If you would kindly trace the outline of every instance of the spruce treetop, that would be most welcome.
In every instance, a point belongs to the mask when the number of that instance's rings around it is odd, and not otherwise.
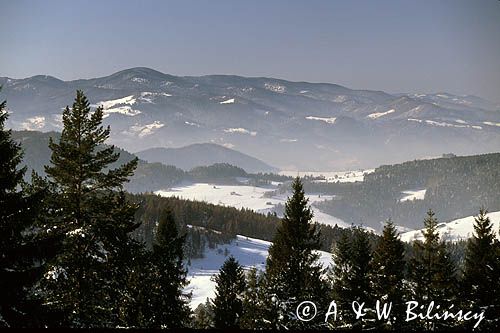
[[[121,189],[124,182],[132,175],[137,163],[137,158],[118,168],[104,172],[109,165],[119,160],[119,153],[114,151],[114,146],[104,146],[105,141],[110,137],[110,126],[104,127],[101,124],[103,120],[103,107],[99,106],[92,112],[89,101],[80,89],[71,108],[66,107],[63,113],[63,129],[59,143],[55,143],[51,138],[49,145],[52,151],[51,162],[52,166],[45,167],[46,173],[70,195],[79,195],[98,190],[104,190]]]

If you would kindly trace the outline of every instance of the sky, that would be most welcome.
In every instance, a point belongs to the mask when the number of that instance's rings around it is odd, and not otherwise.
[[[230,74],[248,76],[266,76],[298,81],[337,83],[351,88],[381,90],[392,93],[401,92],[423,93],[444,91],[459,94],[474,94],[500,103],[500,0],[394,0],[306,1],[254,0],[250,1],[224,0],[135,1],[77,0],[46,1],[0,0],[0,76],[22,78],[40,74],[52,75],[64,80],[105,76],[127,68],[144,66],[175,75]]]

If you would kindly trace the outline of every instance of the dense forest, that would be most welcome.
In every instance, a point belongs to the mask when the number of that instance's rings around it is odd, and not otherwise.
[[[349,223],[362,224],[381,230],[383,222],[390,218],[397,224],[414,229],[419,228],[421,216],[430,208],[436,211],[437,217],[440,221],[448,221],[465,216],[473,215],[483,205],[491,211],[500,210],[500,196],[498,192],[500,185],[500,153],[482,155],[455,157],[449,157],[425,160],[417,160],[395,165],[387,165],[379,167],[373,173],[365,174],[363,182],[345,183],[328,183],[305,180],[304,187],[307,193],[320,193],[336,195],[335,199],[317,204],[322,210]],[[404,196],[402,192],[409,190],[426,190],[423,200],[417,199],[413,200],[399,201]]]
[[[284,206],[283,217],[174,198],[164,198],[151,194],[128,194],[123,187],[141,165],[139,160],[106,144],[111,128],[102,126],[103,107],[93,110],[82,91],[78,91],[73,106],[63,109],[64,128],[59,138],[48,139],[49,161],[43,166],[44,174],[33,173],[27,182],[21,146],[4,126],[7,117],[6,102],[0,103],[0,294],[0,328],[153,328],[157,329],[196,328],[238,329],[370,329],[408,331],[463,329],[481,331],[497,331],[500,323],[500,243],[486,210],[481,207],[474,223],[474,235],[465,242],[449,244],[440,239],[436,215],[431,209],[418,217],[424,221],[423,240],[405,244],[400,239],[395,225],[389,220],[384,223],[382,235],[378,236],[360,227],[345,229],[323,226],[313,222],[313,214],[301,179],[297,177],[291,183],[291,194]],[[215,277],[215,296],[194,311],[189,307],[190,295],[185,291],[189,258],[203,256],[203,249],[228,241],[239,234],[272,241],[264,271],[245,271],[235,258],[229,256]],[[193,177],[211,178],[226,172],[235,178],[245,174],[243,170],[232,165],[217,165],[194,169]],[[478,167],[462,168],[463,177],[476,179],[477,170],[491,170],[491,164],[487,158]],[[318,261],[318,248],[332,252],[333,265],[324,268]],[[382,316],[376,302],[389,303],[391,316]],[[432,315],[416,315],[418,310],[438,305]],[[408,181],[402,186],[431,186],[430,182]],[[368,182],[371,187],[379,175],[377,171]],[[273,175],[261,175],[262,182],[272,179]]]

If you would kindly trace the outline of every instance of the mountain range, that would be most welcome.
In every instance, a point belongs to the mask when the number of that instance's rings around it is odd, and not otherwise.
[[[103,106],[105,113],[105,123],[111,125],[112,134],[110,142],[150,160],[165,162],[152,147],[172,149],[199,143],[213,143],[240,151],[281,169],[292,170],[333,170],[366,168],[452,152],[456,154],[475,154],[499,151],[500,145],[500,106],[476,96],[459,96],[441,92],[432,94],[392,94],[380,91],[350,89],[336,84],[320,83],[294,82],[273,78],[252,78],[228,75],[188,76],[174,76],[146,68],[131,68],[100,78],[65,81],[46,75],[39,75],[23,79],[0,77],[1,92],[0,99],[6,99],[10,114],[8,126],[17,129],[48,131],[61,131],[61,110],[72,103],[76,89],[82,89],[94,106]],[[182,155],[182,151],[176,151],[177,156]]]

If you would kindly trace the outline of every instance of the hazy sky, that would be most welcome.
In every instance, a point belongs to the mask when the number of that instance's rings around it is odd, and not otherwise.
[[[421,92],[444,91],[463,94],[475,94],[500,102],[500,0],[440,0],[296,1],[253,0],[249,1],[147,1],[40,1],[0,0],[0,76],[19,78],[40,74],[49,74],[65,80],[103,76],[129,67],[144,66],[175,75],[232,74],[251,76],[269,76],[299,81],[326,82],[337,83],[353,88],[375,89],[391,92]]]

